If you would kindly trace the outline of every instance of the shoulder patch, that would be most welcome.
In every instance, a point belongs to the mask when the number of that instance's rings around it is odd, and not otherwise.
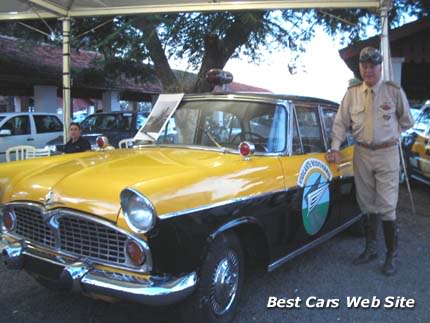
[[[397,83],[390,81],[388,81],[384,82],[388,85],[392,86],[398,89],[400,89],[400,87]]]
[[[361,80],[353,79],[354,80],[350,80],[349,83],[348,89],[358,86],[360,86],[363,82]]]

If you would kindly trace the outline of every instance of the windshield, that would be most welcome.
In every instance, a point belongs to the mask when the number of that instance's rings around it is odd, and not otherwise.
[[[254,144],[257,152],[274,153],[282,152],[286,149],[287,113],[285,107],[267,103],[226,100],[212,101],[193,101],[183,102],[172,116],[156,143],[163,144],[194,145],[207,146],[220,146],[236,150],[240,142],[249,141]]]
[[[115,113],[113,114],[95,114],[88,117],[80,124],[81,130],[86,133],[100,132],[113,131],[122,131],[126,132],[131,131],[132,121],[132,113]]]
[[[0,122],[6,117],[4,116],[0,116]]]

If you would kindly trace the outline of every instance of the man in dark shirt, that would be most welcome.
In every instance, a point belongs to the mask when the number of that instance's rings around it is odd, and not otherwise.
[[[82,152],[86,151],[91,150],[91,146],[89,142],[84,138],[80,136],[80,125],[77,123],[71,123],[70,126],[69,131],[70,135],[70,139],[66,144],[64,147],[64,153],[73,153]]]

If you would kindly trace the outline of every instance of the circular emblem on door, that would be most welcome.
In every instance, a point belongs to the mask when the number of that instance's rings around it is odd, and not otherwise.
[[[330,198],[329,182],[332,178],[332,174],[328,166],[319,159],[312,158],[304,161],[299,172],[298,182],[298,186],[303,188],[302,207],[302,217],[305,230],[308,234],[313,235],[320,231],[326,220],[329,208]]]

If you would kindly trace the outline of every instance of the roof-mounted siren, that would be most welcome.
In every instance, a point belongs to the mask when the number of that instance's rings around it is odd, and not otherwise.
[[[225,86],[233,81],[233,76],[231,72],[225,71],[221,69],[210,69],[206,74],[206,79],[211,85],[216,86],[221,86],[223,91],[227,90]]]

